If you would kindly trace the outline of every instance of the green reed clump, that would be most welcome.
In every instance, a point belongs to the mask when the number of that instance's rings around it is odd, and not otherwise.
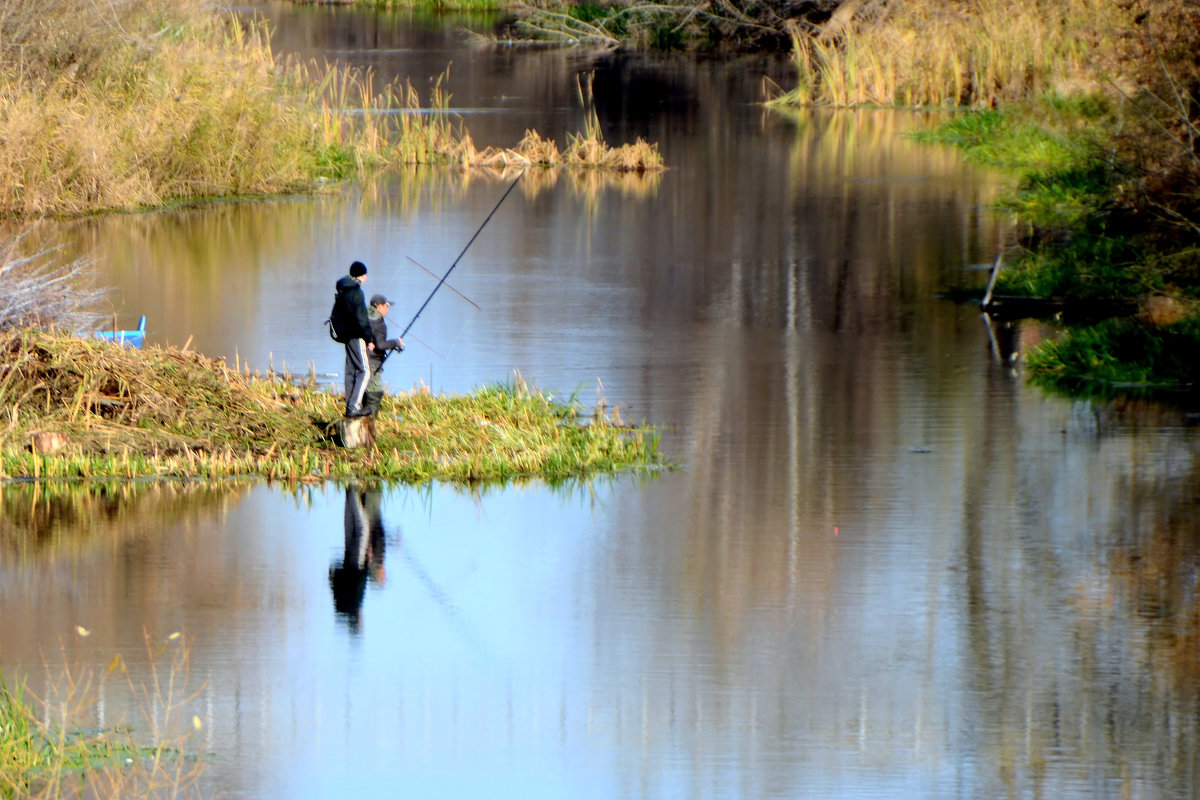
[[[154,347],[142,351],[34,330],[18,330],[0,336],[0,405],[7,410],[0,420],[0,477],[65,478],[128,478],[150,476],[232,477],[259,476],[293,482],[370,476],[409,481],[433,479],[487,481],[523,476],[553,478],[662,465],[655,430],[623,421],[618,410],[598,414],[574,404],[560,402],[520,381],[483,388],[464,396],[435,396],[420,390],[385,399],[376,424],[377,447],[345,450],[336,446],[329,424],[341,419],[342,397],[275,375],[252,375],[195,353]],[[67,446],[45,453],[34,445],[35,433],[63,433]]]
[[[1078,159],[1083,151],[1083,142],[1073,141],[1062,134],[1034,121],[1021,112],[1009,109],[1004,111],[994,110],[957,114],[931,129],[917,131],[911,135],[914,140],[932,144],[947,144],[961,150],[968,160],[982,165],[1021,170],[1043,170],[1056,168]]]
[[[974,163],[1014,171],[1019,177],[1016,187],[997,198],[997,207],[1017,213],[1025,225],[1040,228],[1062,228],[1078,224],[1106,202],[1114,186],[1129,176],[1125,167],[1114,159],[1110,134],[1120,126],[1102,97],[1080,97],[1069,100],[1046,96],[1035,101],[997,110],[956,114],[932,128],[910,134],[920,142],[952,145]]]
[[[117,766],[126,756],[127,749],[112,744],[105,736],[75,731],[54,722],[42,722],[28,697],[23,682],[11,688],[0,673],[0,797],[51,797],[70,792],[79,780],[74,776],[92,769]]]
[[[1047,342],[1027,357],[1027,368],[1032,380],[1042,386],[1072,395],[1107,397],[1130,395],[1195,403],[1200,399],[1200,363],[1195,356],[1200,350],[1200,317],[1193,317],[1182,322],[1162,327],[1151,327],[1128,320],[1108,320],[1096,325],[1076,330],[1062,340]]]
[[[402,461],[406,455],[423,476],[475,481],[530,476],[560,478],[572,475],[616,471],[631,465],[655,465],[658,436],[651,430],[627,426],[616,411],[609,417],[586,416],[578,405],[561,403],[518,380],[510,383],[485,386],[468,396],[436,397],[421,391],[402,396],[396,403],[397,419],[392,459]],[[391,433],[389,421],[384,430]],[[390,434],[382,441],[392,442]]]

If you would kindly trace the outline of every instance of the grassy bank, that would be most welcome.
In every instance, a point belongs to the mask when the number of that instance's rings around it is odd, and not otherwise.
[[[792,27],[798,87],[774,102],[784,104],[915,106],[967,109],[923,137],[959,147],[975,162],[1011,171],[1014,186],[998,203],[1018,220],[1004,254],[1006,266],[994,289],[1001,294],[1055,298],[1077,311],[1062,340],[1048,344],[1028,360],[1029,374],[1044,385],[1073,393],[1154,395],[1176,399],[1200,391],[1193,372],[1176,356],[1199,346],[1200,266],[1200,6],[1188,0],[1135,0],[1123,4],[1094,0],[1047,0],[1015,5],[994,0],[888,4],[844,0],[823,25]],[[1122,319],[1099,319],[1117,312]]]
[[[0,216],[72,215],[106,210],[152,208],[217,198],[284,194],[314,189],[322,179],[347,177],[365,170],[403,164],[438,163],[471,166],[507,159],[528,166],[647,171],[663,167],[655,146],[642,142],[610,147],[596,129],[571,135],[562,149],[541,147],[544,137],[509,148],[476,148],[467,132],[453,120],[447,94],[435,83],[423,98],[412,86],[376,86],[372,73],[327,64],[280,61],[272,51],[265,26],[215,11],[204,0],[130,0],[117,4],[72,0],[13,0],[0,15],[0,156]]]
[[[0,336],[0,404],[6,411],[0,421],[0,478],[126,478],[169,476],[219,477],[257,476],[286,481],[376,477],[405,481],[502,481],[524,476],[550,480],[662,465],[654,430],[623,421],[617,408],[606,413],[532,389],[521,380],[485,387],[464,396],[436,396],[421,390],[386,398],[376,423],[377,448],[337,448],[327,425],[341,418],[341,397],[279,376],[250,375],[195,353],[173,349],[127,350],[105,343],[31,330],[14,330]],[[37,433],[61,434],[62,448],[47,453],[33,443]]]
[[[1128,320],[1110,320],[1075,330],[1066,338],[1045,344],[1028,357],[1027,367],[1035,382],[1047,388],[1074,396],[1109,398],[1121,394],[1169,401],[1194,409],[1200,400],[1200,365],[1200,317],[1193,316],[1183,321],[1162,326],[1148,326]]]
[[[490,38],[511,45],[518,43],[545,45],[581,45],[591,47],[672,50],[705,50],[744,51],[785,48],[788,42],[787,22],[797,16],[823,18],[828,16],[828,3],[759,2],[755,0],[723,0],[719,4],[682,0],[649,3],[638,0],[536,0],[527,3],[522,0],[335,0],[335,4],[382,10],[410,10],[419,14],[504,12],[500,25]],[[324,0],[289,0],[297,5],[325,4]]]
[[[1129,395],[1166,400],[1174,404],[1195,405],[1200,394],[1200,377],[1188,354],[1200,351],[1200,175],[1184,140],[1175,140],[1149,116],[1130,120],[1131,110],[1116,108],[1104,97],[1092,96],[1070,102],[1044,100],[955,118],[922,137],[959,146],[973,161],[1013,171],[1013,187],[997,201],[1018,220],[994,289],[1000,295],[1061,299],[1067,319],[1059,338],[1030,353],[1025,366],[1032,379],[1044,387],[1075,396],[1111,397]]]

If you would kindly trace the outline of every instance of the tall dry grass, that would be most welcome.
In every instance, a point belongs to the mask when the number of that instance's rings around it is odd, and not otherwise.
[[[819,27],[792,25],[793,57],[798,70],[798,85],[785,99],[794,104],[912,106],[951,105],[989,108],[1004,100],[1020,99],[1041,93],[1094,89],[1110,77],[1113,63],[1109,56],[1117,41],[1129,31],[1138,12],[1137,3],[1119,3],[1108,0],[1032,0],[1020,4],[1005,0],[929,0],[919,3],[843,3],[846,13]]]
[[[425,102],[411,83],[374,90],[372,72],[347,71],[330,64],[322,67],[309,66],[304,78],[320,86],[320,129],[323,146],[353,154],[361,168],[366,158],[375,164],[415,164],[450,163],[473,168],[503,169],[537,167],[581,167],[610,172],[651,173],[665,168],[657,146],[639,138],[633,143],[611,146],[604,137],[593,101],[590,73],[578,76],[578,96],[584,111],[584,130],[566,134],[566,144],[561,149],[556,141],[530,129],[514,147],[477,147],[469,133],[454,117],[449,94],[443,86],[446,75],[438,76]],[[324,70],[324,75],[314,74],[313,70]],[[345,109],[359,110],[347,115]]]
[[[342,178],[366,169],[399,164],[443,163],[489,166],[510,159],[525,165],[545,163],[514,149],[478,148],[450,112],[449,97],[439,80],[432,88],[426,103],[412,85],[376,87],[374,73],[327,63],[284,63],[273,54],[265,25],[216,11],[204,0],[9,0],[0,10],[0,216],[75,215],[114,209],[152,208],[219,197],[283,194],[312,188],[320,178]],[[642,142],[617,148],[588,138],[601,157],[578,163],[609,169],[654,169],[662,167],[654,149]]]
[[[272,55],[264,27],[213,13],[202,0],[115,0],[99,3],[83,0],[11,0],[0,17],[0,99],[0,214],[23,216],[69,214],[108,209],[150,207],[202,197],[286,192],[308,184],[313,170],[313,130],[296,100],[301,88],[288,81]]]
[[[197,758],[196,734],[205,726],[195,702],[203,686],[195,687],[190,678],[188,646],[179,632],[157,641],[144,632],[146,675],[133,675],[119,654],[104,673],[65,663],[55,674],[48,669],[45,691],[36,694],[25,681],[10,682],[0,673],[0,796],[28,798],[108,798],[129,800],[198,797],[205,760]],[[137,718],[97,728],[93,723],[99,715],[102,694],[124,696]],[[76,629],[81,638],[91,634],[82,627]]]

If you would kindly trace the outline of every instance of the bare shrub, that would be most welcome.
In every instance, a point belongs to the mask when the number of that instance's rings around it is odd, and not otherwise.
[[[30,255],[22,255],[21,246],[26,237],[20,233],[4,241],[0,240],[0,330],[22,327],[55,328],[66,331],[84,331],[95,327],[102,316],[97,310],[105,292],[94,287],[89,272],[90,258],[79,258],[64,262],[57,259],[57,249],[45,249]]]

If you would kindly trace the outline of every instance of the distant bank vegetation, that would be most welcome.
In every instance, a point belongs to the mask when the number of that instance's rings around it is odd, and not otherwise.
[[[670,49],[780,49],[788,45],[788,21],[797,17],[824,19],[838,3],[830,0],[786,0],[782,2],[757,2],[753,0],[708,0],[702,2],[615,0],[359,0],[289,0],[296,5],[348,5],[368,9],[463,13],[504,11],[506,17],[497,36],[510,43],[523,41],[608,47],[628,47]]]
[[[1079,308],[1135,308],[1127,319],[1102,319],[1103,313],[1069,327],[1065,338],[1045,345],[1028,359],[1029,373],[1043,384],[1075,394],[1156,394],[1192,403],[1200,393],[1200,371],[1186,353],[1200,352],[1200,4],[1194,0],[1032,0],[1023,4],[993,0],[933,0],[899,3],[876,0],[843,0],[826,19],[789,21],[798,83],[773,101],[781,105],[896,106],[974,110],[981,113],[956,115],[923,137],[957,145],[974,161],[1015,171],[1014,188],[1000,202],[1020,219],[1010,240],[1001,244],[1008,264],[995,289],[1008,294],[1062,298]]]
[[[561,147],[535,132],[511,149],[478,148],[452,116],[448,96],[435,85],[424,100],[412,86],[375,86],[372,74],[331,65],[282,62],[272,51],[264,25],[215,12],[202,0],[126,0],[116,3],[83,0],[12,0],[0,14],[0,215],[27,217],[155,207],[219,197],[269,195],[307,190],[322,178],[341,178],[361,169],[413,163],[489,164],[505,160],[525,165],[564,166],[629,171],[657,170],[663,167],[656,146],[643,142],[611,148],[590,121]],[[431,108],[447,113],[406,113]]]

